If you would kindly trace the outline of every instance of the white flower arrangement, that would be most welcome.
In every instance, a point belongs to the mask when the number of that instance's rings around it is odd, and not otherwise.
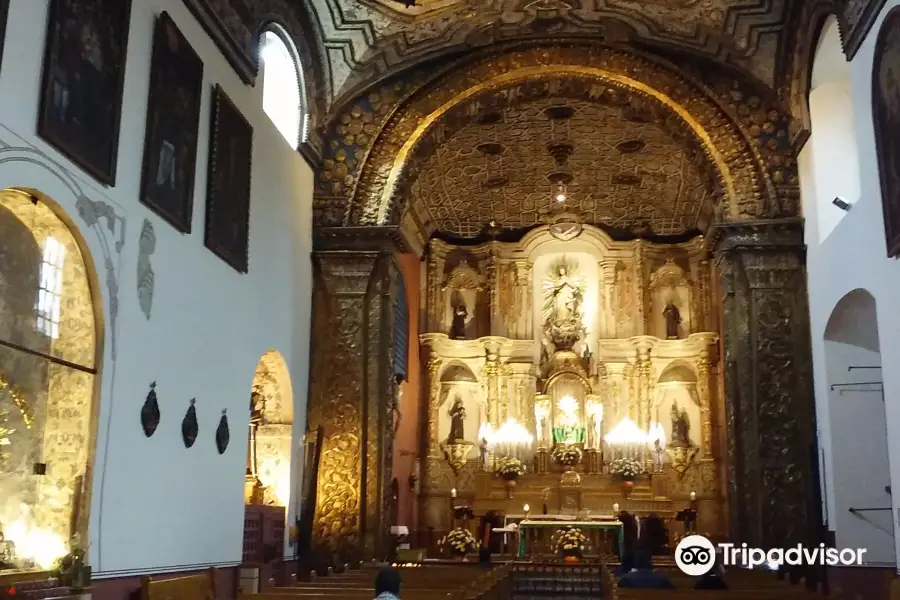
[[[504,457],[497,460],[495,471],[502,477],[508,479],[514,479],[524,474],[526,471],[525,467],[519,459],[512,457]]]
[[[557,445],[552,454],[555,461],[564,466],[568,466],[569,467],[577,465],[582,459],[582,452],[577,446],[566,444],[561,445]]]
[[[579,556],[583,553],[587,546],[588,538],[580,528],[570,527],[556,532],[557,536],[554,547],[556,552],[565,556]]]
[[[470,551],[474,551],[477,547],[477,543],[474,536],[469,530],[459,527],[458,526],[441,539],[439,545],[452,554],[460,555],[464,555]]]
[[[644,468],[641,462],[635,459],[629,458],[618,458],[613,461],[610,466],[610,473],[614,476],[624,481],[631,481],[644,473]]]

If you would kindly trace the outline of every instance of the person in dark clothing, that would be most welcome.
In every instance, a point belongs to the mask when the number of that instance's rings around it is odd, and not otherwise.
[[[375,579],[375,594],[376,600],[399,600],[400,596],[401,578],[399,571],[393,568],[387,567],[379,570]]]
[[[616,577],[620,577],[632,571],[634,567],[634,552],[629,550],[624,552],[620,565],[616,568],[615,575]]]
[[[652,565],[651,557],[649,553],[643,550],[639,550],[635,554],[634,564],[635,570],[625,574],[618,580],[618,586],[624,588],[647,589],[674,589],[675,585],[671,581],[666,575],[658,571],[653,570]]]

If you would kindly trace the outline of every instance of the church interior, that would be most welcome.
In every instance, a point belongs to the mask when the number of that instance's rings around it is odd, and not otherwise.
[[[881,367],[900,359],[900,317],[885,309],[900,301],[900,0],[0,0],[0,599],[286,600],[290,597],[413,600],[441,594],[461,600],[687,597],[695,587],[681,549],[698,541],[762,549],[864,549],[858,562],[725,564],[720,599],[822,597],[855,600],[900,599],[897,559],[900,501],[892,496],[893,474],[900,475],[899,373]],[[630,589],[644,555],[675,589]],[[403,591],[378,587],[384,573],[400,573]]]

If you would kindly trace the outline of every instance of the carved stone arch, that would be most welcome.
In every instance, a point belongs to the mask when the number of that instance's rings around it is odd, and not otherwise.
[[[450,72],[443,79],[421,88],[396,109],[381,131],[366,159],[345,220],[354,225],[375,225],[396,224],[399,218],[399,189],[412,157],[427,133],[442,125],[445,116],[474,100],[481,94],[499,90],[521,83],[550,78],[586,78],[600,85],[640,97],[645,103],[664,109],[666,125],[686,128],[700,146],[707,161],[715,166],[716,186],[722,196],[723,209],[717,220],[728,221],[781,215],[774,186],[767,172],[761,155],[741,126],[734,121],[704,85],[667,64],[643,54],[613,48],[572,44],[564,47],[522,49],[481,59]]]

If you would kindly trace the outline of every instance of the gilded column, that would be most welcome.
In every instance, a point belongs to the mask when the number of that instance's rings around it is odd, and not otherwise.
[[[509,400],[508,396],[509,370],[506,365],[500,365],[498,377],[499,383],[499,398],[498,421],[502,424],[508,420],[509,416]]]
[[[649,353],[650,353],[650,345],[642,343],[638,345],[638,357],[636,365],[638,397],[638,413],[636,422],[642,430],[647,431],[649,427],[650,385],[651,385],[650,376],[651,365]]]
[[[699,261],[695,279],[696,283],[696,292],[698,297],[699,313],[699,318],[697,324],[697,331],[709,331],[713,330],[713,324],[710,313],[711,309],[710,295],[710,264],[708,260],[704,259]]]
[[[521,300],[517,317],[521,325],[518,330],[519,334],[517,339],[532,339],[533,335],[533,314],[532,307],[533,303],[532,282],[532,265],[526,260],[517,260],[515,263],[518,289]]]
[[[645,335],[650,329],[647,322],[647,313],[645,302],[644,251],[644,246],[641,240],[634,241],[634,259],[633,263],[634,275],[635,313],[634,317],[635,335]]]
[[[633,421],[637,422],[639,415],[639,399],[637,379],[638,379],[639,367],[639,363],[630,363],[625,366],[623,374],[626,379],[627,399],[627,417]]]
[[[763,548],[788,547],[801,543],[812,547],[819,542],[820,511],[819,484],[814,470],[816,427],[811,370],[811,355],[802,218],[719,225],[711,241],[721,282],[723,315],[722,322],[724,354],[725,404],[727,417],[729,502],[733,541]]]
[[[349,558],[381,555],[389,539],[390,515],[384,512],[390,501],[391,461],[386,458],[392,451],[393,431],[391,419],[391,399],[393,395],[393,297],[398,270],[390,254],[378,251],[333,252],[316,250],[313,257],[317,264],[313,298],[311,373],[308,425],[311,430],[323,425],[325,431],[317,490],[313,542],[319,549]]]
[[[439,458],[443,455],[440,449],[439,428],[438,424],[439,420],[440,396],[441,389],[440,374],[442,366],[441,358],[437,354],[434,349],[429,347],[427,364],[428,390],[428,451],[430,456]]]
[[[486,361],[483,370],[483,381],[485,381],[487,402],[487,415],[488,421],[496,431],[502,422],[500,419],[500,392],[499,385],[500,373],[500,365],[498,353],[494,350],[490,348],[486,350]]]
[[[712,423],[710,393],[710,370],[709,353],[708,349],[703,349],[698,359],[696,364],[698,376],[698,392],[700,404],[701,416],[701,439],[703,450],[703,456],[709,459],[712,455]]]
[[[429,249],[427,277],[427,311],[428,321],[426,331],[433,332],[442,331],[442,322],[444,314],[444,307],[441,290],[444,268],[444,256],[433,242]]]
[[[504,335],[502,328],[503,323],[502,310],[500,304],[500,265],[494,247],[494,243],[491,242],[490,256],[487,260],[486,270],[490,311],[490,335]]]

